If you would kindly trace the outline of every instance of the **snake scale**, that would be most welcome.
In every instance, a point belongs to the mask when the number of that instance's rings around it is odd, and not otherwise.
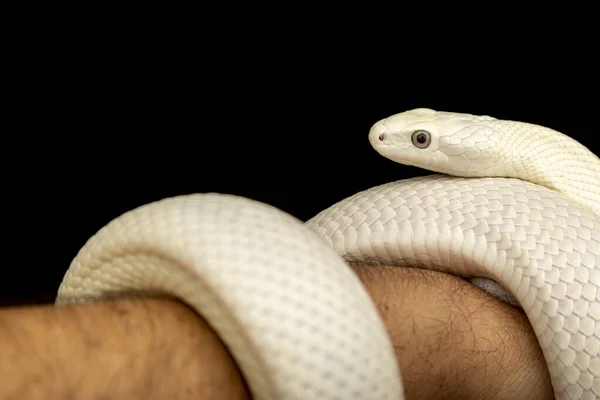
[[[556,130],[533,124],[459,113],[441,112],[422,108],[399,113],[375,123],[369,133],[370,143],[379,154],[400,163],[421,167],[438,173],[372,187],[336,203],[305,223],[269,205],[234,195],[211,193],[180,196],[157,201],[128,212],[110,222],[84,245],[72,262],[60,286],[56,302],[60,305],[122,296],[171,295],[182,300],[204,317],[227,345],[242,372],[255,399],[403,399],[403,384],[391,342],[371,298],[342,257],[391,263],[412,262],[455,274],[495,283],[524,310],[536,334],[548,366],[557,399],[592,399],[600,397],[600,159],[581,144]]]

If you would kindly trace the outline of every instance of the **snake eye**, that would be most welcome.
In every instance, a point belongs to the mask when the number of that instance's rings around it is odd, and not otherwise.
[[[422,130],[418,130],[414,132],[413,131],[412,137],[411,137],[413,145],[417,147],[422,149],[426,148],[430,145],[431,141],[431,136],[429,132]]]

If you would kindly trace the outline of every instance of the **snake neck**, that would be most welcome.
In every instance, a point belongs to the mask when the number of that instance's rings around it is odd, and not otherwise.
[[[542,126],[515,121],[497,120],[491,124],[498,135],[498,146],[500,150],[496,156],[496,160],[485,173],[495,176],[502,176],[516,178],[529,181],[549,188],[564,194],[593,210],[596,214],[600,214],[600,159],[587,148],[575,140],[559,132]]]

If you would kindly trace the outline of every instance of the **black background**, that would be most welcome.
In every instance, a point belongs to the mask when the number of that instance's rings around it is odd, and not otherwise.
[[[80,246],[101,227],[125,211],[164,197],[197,192],[218,192],[235,194],[266,202],[305,220],[342,198],[375,185],[429,172],[399,165],[381,157],[368,145],[367,134],[373,122],[392,114],[417,107],[495,116],[545,125],[572,136],[598,154],[598,76],[593,54],[569,47],[526,45],[514,52],[500,45],[483,48],[464,42],[418,42],[411,47],[403,40],[388,48],[334,38],[276,42],[277,32],[271,32],[268,44],[263,37],[237,36],[233,42],[218,42],[205,35],[186,43],[141,35],[107,41],[101,36],[81,42],[41,42],[32,63],[27,63],[20,102],[14,102],[20,118],[14,141],[5,140],[5,180],[4,209],[5,257],[0,294],[6,304],[52,301],[61,279]]]

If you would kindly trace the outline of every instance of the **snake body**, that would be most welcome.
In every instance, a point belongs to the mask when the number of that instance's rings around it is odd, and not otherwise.
[[[444,173],[389,183],[360,192],[324,210],[305,224],[274,207],[242,197],[210,193],[167,198],[132,210],[110,222],[87,242],[69,266],[58,292],[57,304],[84,302],[125,295],[172,295],[182,300],[204,317],[228,346],[256,399],[402,399],[403,387],[392,344],[370,298],[342,256],[394,264],[412,262],[467,277],[482,277],[499,283],[523,308],[538,338],[548,366],[557,399],[590,399],[600,397],[600,160],[581,144],[558,132],[537,125],[418,108],[375,123],[368,137],[376,150],[390,159]]]

